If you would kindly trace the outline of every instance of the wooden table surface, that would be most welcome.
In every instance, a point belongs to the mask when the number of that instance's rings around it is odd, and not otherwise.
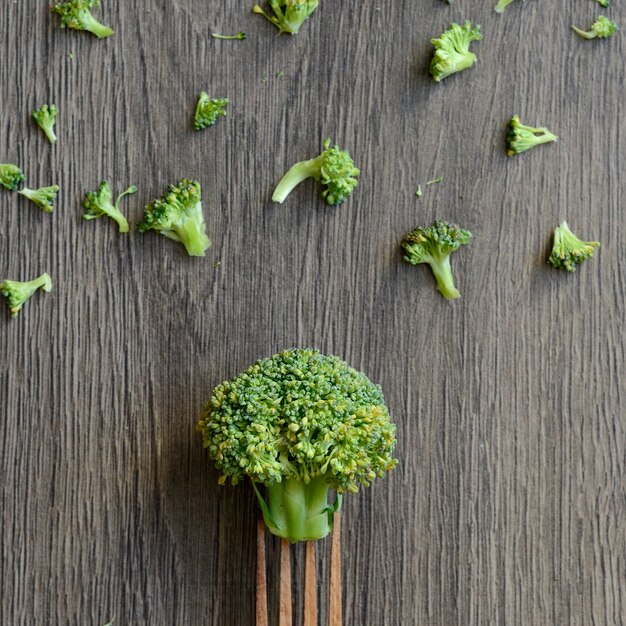
[[[3,2],[0,8],[0,161],[21,164],[31,186],[61,185],[57,209],[50,216],[10,191],[0,193],[0,278],[26,279],[48,270],[55,290],[32,298],[16,321],[0,315],[0,485],[2,626],[101,626],[116,615],[115,626],[244,626],[254,624],[255,526],[258,506],[250,486],[222,487],[193,427],[213,387],[256,360],[288,347],[312,347],[340,356],[381,384],[398,429],[398,469],[369,489],[345,498],[343,550],[344,624],[354,626],[444,625],[605,626],[626,624],[625,378],[624,299],[625,36],[587,42],[570,32],[572,21],[588,27],[601,9],[590,0],[513,3],[501,17],[480,1],[323,2],[297,37],[277,36],[273,26],[249,11],[254,1],[152,0],[147,2],[106,0],[96,14],[117,31],[108,41],[65,30],[42,2]],[[211,247],[204,259],[186,257],[182,247],[153,233],[120,235],[110,220],[82,222],[81,198],[106,178],[118,192],[135,182],[140,192],[123,205],[135,224],[145,204],[183,176],[200,180]],[[327,135],[350,151],[362,172],[359,188],[341,208],[326,207],[314,182],[304,183],[282,206],[269,202],[274,185],[290,164],[316,155]],[[428,269],[403,263],[398,243],[406,231],[436,218],[454,220],[474,233],[473,243],[452,257],[461,301],[440,298]],[[472,69],[436,85],[428,75],[432,37],[466,17],[483,25],[484,40],[472,45],[480,60]],[[573,275],[546,266],[552,230],[564,218],[578,235],[603,243],[596,255]],[[507,120],[514,113],[559,135],[559,142],[508,160],[504,148]],[[202,134],[191,130],[195,102],[200,90],[231,100],[227,116]],[[58,144],[51,146],[29,118],[33,109],[46,101],[58,104]],[[276,541],[270,541],[272,616],[276,617]],[[211,31],[248,33],[247,41],[213,41]],[[328,539],[320,544],[320,578],[326,578]],[[626,26],[626,14],[617,1],[606,13]],[[303,550],[294,548],[295,576],[302,570]],[[322,593],[320,625],[328,612]]]

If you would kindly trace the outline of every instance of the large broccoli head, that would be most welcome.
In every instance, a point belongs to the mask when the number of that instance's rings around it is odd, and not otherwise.
[[[336,357],[323,355],[312,349],[291,349],[260,361],[235,378],[216,387],[198,425],[204,446],[222,474],[220,482],[230,481],[234,484],[247,477],[255,483],[264,483],[268,489],[267,503],[257,492],[266,523],[271,531],[292,541],[322,538],[333,528],[329,514],[336,510],[327,500],[329,488],[340,493],[357,491],[361,485],[366,486],[396,465],[392,454],[395,444],[395,427],[391,422],[380,387]],[[299,514],[291,517],[285,513],[296,499]]]

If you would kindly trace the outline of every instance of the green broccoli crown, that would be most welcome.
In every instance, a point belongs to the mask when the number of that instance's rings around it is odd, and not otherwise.
[[[178,184],[169,186],[167,192],[162,198],[155,200],[146,206],[143,220],[137,226],[139,231],[155,230],[164,236],[183,244],[190,256],[203,256],[211,243],[206,234],[206,227],[202,211],[201,198],[201,187],[199,182],[186,179],[182,179]]]
[[[495,8],[495,12],[502,13],[505,9],[513,0],[499,0]]]
[[[277,27],[280,33],[289,33],[293,35],[297,34],[304,21],[316,10],[319,4],[319,0],[268,0],[273,15],[268,14],[258,5],[253,6],[253,12],[261,15]]]
[[[574,31],[584,38],[586,39],[603,38],[607,38],[616,33],[619,29],[616,23],[604,16],[599,16],[592,25],[590,31],[585,31],[575,26],[572,27]]]
[[[17,317],[23,306],[39,288],[46,292],[50,292],[52,288],[52,282],[50,277],[46,272],[38,277],[28,282],[23,282],[6,280],[0,284],[0,291],[6,298],[12,317]]]
[[[432,39],[431,43],[435,46],[435,51],[430,68],[430,72],[435,81],[439,82],[448,76],[471,67],[476,60],[476,55],[468,51],[471,41],[478,41],[482,40],[481,27],[478,25],[473,29],[470,21],[465,21],[463,26],[454,23],[438,38]]]
[[[52,104],[53,105],[44,104],[44,105],[32,112],[32,116],[35,121],[43,131],[50,142],[55,143],[57,139],[54,129],[56,118],[58,111],[56,105]]]
[[[33,190],[26,187],[17,192],[30,200],[47,213],[51,213],[54,209],[54,205],[59,189],[58,185],[48,186]]]
[[[91,13],[91,8],[96,8],[100,6],[100,0],[68,0],[51,5],[51,10],[61,16],[61,28],[68,28],[90,32],[99,38],[106,38],[113,34],[113,30],[97,21]]]
[[[521,153],[539,145],[551,142],[557,141],[558,137],[552,133],[547,128],[541,127],[535,128],[521,124],[519,116],[515,115],[510,119],[510,129],[507,138],[508,149],[507,150],[507,156],[511,156]]]
[[[124,196],[133,194],[137,192],[137,187],[132,185],[118,196],[114,204],[112,202],[112,197],[111,190],[107,181],[103,181],[95,192],[87,192],[83,201],[83,206],[86,210],[83,215],[83,219],[88,220],[95,219],[104,216],[108,216],[118,224],[119,232],[126,233],[129,231],[129,226],[125,217],[121,212],[119,208],[120,201]]]
[[[548,262],[556,268],[574,272],[579,264],[593,256],[595,249],[601,244],[598,242],[586,242],[582,241],[571,232],[567,223],[564,221],[554,230],[554,240],[553,247]]]
[[[210,99],[206,92],[201,92],[195,112],[194,125],[195,130],[201,130],[206,128],[215,124],[218,118],[227,114],[224,109],[229,103],[229,99]]]
[[[205,447],[223,475],[220,482],[230,478],[234,485],[245,477],[265,485],[293,479],[306,483],[321,477],[333,489],[339,492],[357,492],[360,484],[366,486],[396,465],[392,455],[395,444],[395,427],[391,422],[380,387],[336,357],[323,355],[312,349],[291,349],[260,361],[235,378],[216,387],[198,426]]]
[[[4,186],[7,190],[16,191],[20,184],[24,183],[25,176],[21,169],[17,166],[13,164],[0,164],[0,185]]]
[[[404,251],[404,259],[414,265],[426,263],[430,266],[436,279],[439,291],[447,299],[458,299],[460,295],[454,284],[450,263],[450,255],[464,245],[468,244],[472,235],[470,231],[461,228],[454,224],[438,220],[428,227],[418,227],[407,234],[402,242],[402,247]]]
[[[325,188],[322,194],[323,199],[331,206],[341,205],[351,194],[358,184],[357,176],[361,173],[359,169],[355,167],[350,154],[337,146],[331,147],[331,139],[326,139],[323,144],[324,150],[318,157],[297,163],[289,169],[278,184],[272,197],[272,201],[282,203],[298,184],[309,177],[320,181]]]

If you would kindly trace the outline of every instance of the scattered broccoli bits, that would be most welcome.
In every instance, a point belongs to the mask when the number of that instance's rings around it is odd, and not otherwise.
[[[34,190],[26,187],[17,192],[31,201],[44,211],[52,214],[54,207],[53,205],[56,199],[59,189],[59,185],[51,185],[53,186],[39,188]]]
[[[454,224],[439,220],[435,222],[428,228],[418,227],[407,234],[402,242],[402,247],[404,251],[404,259],[414,265],[425,263],[430,266],[436,279],[438,289],[443,297],[447,299],[456,299],[462,297],[455,286],[450,263],[450,255],[464,245],[468,244],[472,235],[470,231],[461,228]]]
[[[0,291],[6,298],[12,317],[17,317],[23,306],[39,288],[46,292],[50,292],[52,288],[52,282],[50,277],[47,273],[43,273],[42,275],[28,282],[23,282],[6,280],[0,284]]]
[[[246,33],[241,31],[234,35],[225,35],[217,33],[212,33],[212,37],[217,39],[224,40],[246,40]]]
[[[509,124],[510,128],[507,138],[507,156],[511,156],[521,153],[541,144],[557,141],[558,137],[552,133],[546,128],[541,127],[535,128],[522,124],[518,115],[514,115],[511,119]]]
[[[106,38],[113,34],[113,30],[97,21],[91,13],[91,8],[96,8],[100,6],[100,0],[66,0],[68,1],[59,2],[51,6],[51,10],[61,16],[61,28],[67,28],[89,32],[99,38]]]
[[[294,35],[298,33],[301,26],[317,8],[319,4],[319,0],[267,0],[274,15],[267,14],[258,4],[253,7],[253,12],[261,15],[277,27],[280,33],[288,33]]]
[[[20,184],[24,183],[25,176],[21,169],[17,166],[13,164],[0,164],[0,185],[11,191],[16,191]]]
[[[45,134],[48,139],[52,144],[56,143],[57,139],[54,129],[56,118],[58,112],[57,107],[53,104],[49,105],[44,103],[44,105],[32,112],[32,117]]]
[[[118,196],[114,204],[112,204],[112,194],[108,183],[105,179],[100,185],[97,191],[93,192],[87,192],[82,204],[86,211],[83,215],[83,219],[88,220],[95,219],[106,215],[115,221],[118,225],[120,234],[129,232],[129,226],[125,217],[121,212],[119,208],[119,203],[124,196],[133,194],[137,192],[137,187],[132,185]]]
[[[136,226],[140,232],[154,230],[166,237],[184,245],[189,255],[203,257],[212,243],[207,236],[201,202],[201,187],[199,182],[183,178],[178,184],[169,186],[167,192],[162,198],[155,200],[146,206],[143,220]]]
[[[564,221],[554,230],[554,241],[552,250],[548,260],[551,265],[558,269],[563,269],[573,273],[576,269],[576,266],[593,256],[596,248],[600,246],[600,242],[586,242],[582,241],[571,232],[566,221]]]
[[[347,151],[341,149],[336,145],[331,148],[331,139],[326,139],[323,144],[324,151],[315,158],[297,163],[290,168],[277,185],[272,197],[273,202],[282,203],[296,186],[309,177],[319,181],[325,188],[321,195],[328,205],[334,206],[342,204],[353,192],[358,183],[357,178],[361,171],[356,168],[350,155]]]
[[[197,426],[205,448],[221,473],[220,484],[230,480],[233,485],[250,478],[257,496],[265,524],[272,533],[293,542],[322,539],[332,530],[334,512],[339,509],[343,492],[356,492],[395,467],[397,462],[392,455],[396,443],[395,430],[379,386],[335,356],[326,356],[313,349],[291,349],[257,362],[235,378],[216,387]],[[330,490],[339,494],[333,503],[329,501]],[[266,489],[266,498],[259,492],[262,484]]]
[[[476,60],[476,55],[469,51],[471,41],[478,41],[482,40],[481,27],[478,25],[473,29],[470,21],[465,21],[463,26],[454,23],[438,38],[432,39],[431,43],[435,46],[435,52],[430,67],[430,72],[435,81],[439,82],[452,74],[467,69],[473,65]]]
[[[229,103],[229,98],[219,99],[211,99],[206,92],[201,92],[196,108],[194,120],[194,127],[197,132],[215,124],[219,117],[227,115],[225,108]]]
[[[513,0],[499,0],[495,8],[495,12],[502,13],[505,9]]]
[[[573,30],[582,37],[586,39],[607,38],[616,33],[619,29],[616,23],[604,16],[599,16],[592,25],[590,31],[585,31],[575,26],[572,26]]]

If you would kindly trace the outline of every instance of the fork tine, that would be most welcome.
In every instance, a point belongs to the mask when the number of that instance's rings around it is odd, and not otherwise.
[[[256,590],[256,626],[268,626],[267,586],[266,552],[265,545],[265,529],[263,521],[259,516],[257,527],[257,540],[256,551],[257,549],[256,578],[257,583]]]
[[[329,626],[342,626],[342,591],[341,568],[341,547],[340,543],[341,521],[341,514],[337,511],[334,515],[334,527],[332,535],[330,570],[330,587],[329,610]]]

